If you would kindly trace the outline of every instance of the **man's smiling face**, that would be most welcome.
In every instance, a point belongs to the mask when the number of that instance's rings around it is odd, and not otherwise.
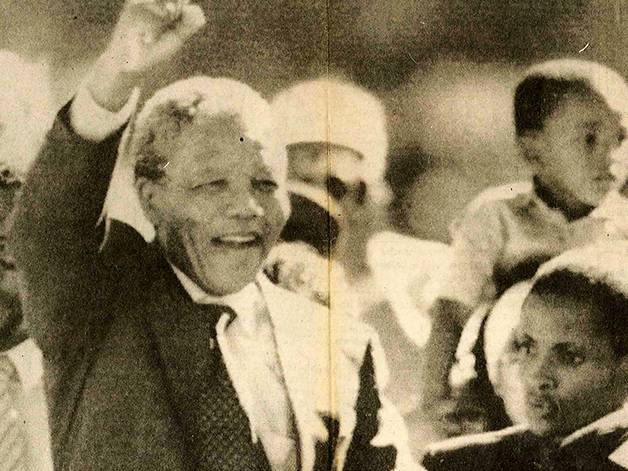
[[[172,141],[169,149],[161,149],[168,158],[164,171],[166,176],[155,181],[139,179],[140,194],[149,217],[156,227],[158,240],[170,261],[207,292],[214,295],[224,295],[238,291],[254,280],[270,250],[277,240],[286,220],[276,193],[280,184],[263,160],[261,143],[250,140],[238,119],[228,115],[219,115],[184,128],[177,138]]]

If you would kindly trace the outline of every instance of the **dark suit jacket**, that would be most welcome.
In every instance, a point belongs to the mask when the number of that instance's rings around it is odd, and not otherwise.
[[[13,236],[18,264],[22,273],[24,310],[34,337],[44,353],[55,469],[80,471],[105,470],[195,470],[193,449],[200,433],[197,416],[212,356],[204,319],[175,276],[156,244],[147,244],[130,228],[118,223],[111,228],[107,244],[100,250],[103,233],[98,221],[115,160],[119,134],[97,144],[82,140],[69,127],[69,105],[61,112],[38,159],[27,178],[16,217]],[[317,371],[328,372],[328,312],[304,299],[264,282],[264,292],[274,326],[279,353],[298,428],[302,468],[309,471],[322,461],[321,451],[335,453],[334,433],[329,433],[327,444],[316,446],[314,411]],[[355,426],[348,436],[338,437],[338,448],[344,439],[345,469],[394,469],[396,446],[376,447],[369,444],[378,431],[380,402],[372,363],[370,347],[377,339],[369,334],[360,342],[349,342],[357,357],[346,360],[357,364],[354,374],[361,384],[353,400],[358,414]],[[366,331],[358,325],[346,330],[353,335]],[[341,431],[345,420],[339,417]]]

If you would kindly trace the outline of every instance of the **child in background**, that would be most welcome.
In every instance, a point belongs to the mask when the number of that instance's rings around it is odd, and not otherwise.
[[[428,470],[551,470],[556,471],[579,470],[619,470],[628,468],[628,331],[628,243],[615,241],[568,251],[542,266],[537,274],[525,299],[512,346],[524,392],[524,410],[527,424],[512,427],[496,432],[457,438],[430,447],[423,463]]]
[[[454,226],[452,237],[452,263],[437,300],[431,309],[432,333],[426,349],[426,366],[423,373],[425,410],[434,418],[455,425],[448,433],[460,433],[458,426],[467,412],[483,428],[495,429],[503,426],[505,414],[494,405],[473,404],[471,414],[453,400],[448,378],[462,329],[474,311],[486,312],[492,303],[511,286],[532,276],[540,264],[570,248],[581,246],[602,238],[622,237],[609,220],[591,214],[616,182],[610,168],[627,134],[622,122],[628,109],[628,87],[620,75],[604,66],[590,62],[571,60],[554,60],[530,68],[516,88],[514,99],[514,116],[517,142],[534,175],[532,185],[518,185],[504,189],[504,194],[470,204],[465,214]]]

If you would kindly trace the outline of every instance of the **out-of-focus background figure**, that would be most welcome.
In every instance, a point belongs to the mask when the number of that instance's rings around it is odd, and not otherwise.
[[[0,422],[2,426],[0,437],[0,461],[3,469],[38,471],[52,471],[41,353],[32,340],[28,338],[22,316],[21,303],[18,292],[19,282],[8,237],[15,202],[20,190],[25,173],[36,156],[54,116],[54,108],[47,65],[40,63],[32,63],[12,52],[0,50],[0,306]]]
[[[330,79],[318,79],[296,84],[276,95],[272,101],[278,141],[286,148],[288,160],[288,182],[290,195],[291,213],[281,237],[288,245],[280,244],[270,262],[278,282],[291,279],[290,272],[299,267],[310,273],[309,278],[322,280],[329,294],[324,296],[338,308],[358,312],[360,307],[357,303],[361,299],[360,282],[369,277],[365,254],[367,241],[384,223],[384,210],[388,199],[388,190],[384,178],[388,146],[385,111],[381,102],[371,93],[346,81]],[[324,264],[310,263],[304,245],[323,258]]]

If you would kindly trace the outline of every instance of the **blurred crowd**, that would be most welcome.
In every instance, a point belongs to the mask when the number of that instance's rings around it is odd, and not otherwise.
[[[261,278],[317,305],[329,336],[320,336],[319,359],[312,363],[329,362],[327,433],[337,433],[328,463],[312,458],[311,469],[443,469],[598,470],[628,469],[628,146],[628,86],[625,77],[601,63],[565,58],[533,64],[520,75],[511,97],[515,145],[532,178],[483,189],[451,222],[449,242],[421,239],[409,234],[409,214],[424,203],[412,193],[421,184],[415,152],[391,157],[386,109],[373,93],[347,80],[322,77],[296,83],[266,100],[242,84],[225,79],[189,78],[160,90],[141,106],[137,78],[158,60],[180,53],[180,45],[163,38],[186,16],[187,1],[182,11],[157,15],[168,27],[137,32],[121,21],[116,31],[139,33],[141,52],[128,53],[136,62],[128,84],[111,74],[120,64],[101,58],[68,105],[55,115],[48,69],[8,51],[0,51],[0,216],[2,220],[0,316],[0,469],[42,470],[61,469],[133,469],[169,454],[150,453],[174,435],[165,412],[137,416],[106,404],[117,401],[134,408],[153,393],[129,399],[127,376],[112,373],[117,367],[131,371],[140,390],[153,380],[139,359],[134,366],[135,338],[126,325],[102,320],[104,327],[93,328],[104,309],[124,313],[145,302],[136,292],[157,289],[144,281],[159,272],[147,250],[146,272],[124,257],[158,245],[191,299],[211,295],[237,312],[242,303],[230,300],[256,282],[268,306],[271,334],[261,328],[252,339],[268,349],[252,354],[235,340],[238,323],[218,324],[216,339],[237,395],[235,403],[210,410],[207,415],[225,414],[241,403],[253,437],[260,437],[265,468],[256,461],[227,460],[242,449],[219,449],[213,459],[193,441],[195,437],[208,449],[217,438],[193,434],[189,445],[197,464],[178,467],[174,458],[159,469],[305,469],[309,462],[302,440],[304,430],[282,353],[281,337]],[[251,178],[261,203],[232,191],[244,209],[214,209],[211,231],[193,224],[208,217],[189,201],[215,197],[239,172]],[[87,286],[97,274],[109,283],[117,280],[93,260],[111,256],[116,278],[136,274],[138,285],[116,286],[122,300],[115,302],[102,285]],[[294,402],[293,431],[278,431],[268,425],[284,413],[263,402],[286,396]],[[272,213],[283,222],[274,225],[271,217],[254,232],[226,231],[232,219],[257,221]],[[97,155],[94,172],[103,182],[80,186],[82,156]],[[218,167],[219,179],[197,162],[226,152],[237,162]],[[293,324],[291,353],[307,347],[310,324]],[[207,253],[258,246],[264,250],[235,259],[212,259]],[[263,370],[287,385],[270,385],[254,374],[237,379],[246,368]],[[170,201],[160,193],[165,179],[181,192]],[[246,159],[244,147],[263,159],[265,173]],[[89,322],[78,327],[67,321],[83,309]],[[182,42],[197,29],[190,22],[178,37]],[[276,358],[250,366],[247,355]],[[125,21],[146,26],[147,20],[129,14]],[[369,377],[377,399],[365,399]],[[113,45],[119,47],[129,38],[114,33]],[[361,441],[361,428],[376,431]],[[178,166],[183,153],[196,158]],[[65,302],[84,289],[81,301]],[[130,460],[139,448],[148,456]],[[229,273],[214,280],[211,270]],[[76,226],[85,229],[75,242]],[[150,358],[150,366],[168,359]],[[307,303],[293,309],[313,309]]]

